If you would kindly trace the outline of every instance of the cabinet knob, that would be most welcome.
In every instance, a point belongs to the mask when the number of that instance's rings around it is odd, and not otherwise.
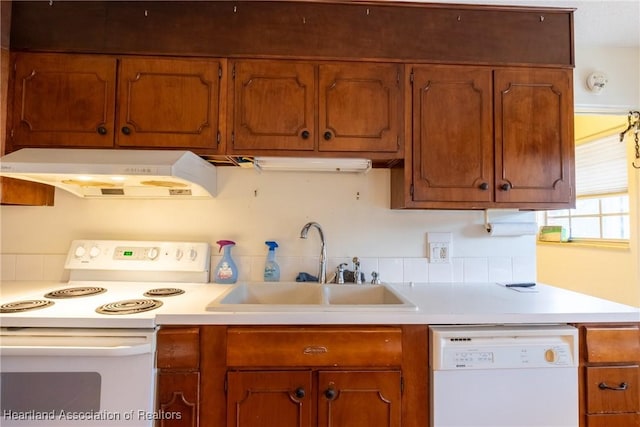
[[[106,135],[107,133],[107,128],[103,126],[99,126],[97,129],[97,133],[101,135]]]
[[[308,139],[310,136],[310,132],[307,130],[303,130],[300,135],[304,139]]]
[[[298,387],[295,391],[295,396],[300,399],[305,397],[306,393],[304,388],[302,387]]]
[[[479,189],[483,190],[484,191],[488,190],[489,188],[489,184],[485,182],[484,182],[479,185]]]
[[[329,400],[333,400],[336,398],[337,394],[336,390],[332,388],[328,388],[324,393],[326,399]]]
[[[500,188],[501,188],[501,190],[505,191],[509,191],[511,189],[511,185],[509,183],[506,183],[502,184]]]
[[[333,135],[332,134],[330,131],[325,131],[323,135],[324,139],[328,141],[329,140],[331,139]]]
[[[121,128],[121,130],[123,134],[128,135],[132,134],[131,133],[131,129],[129,127],[125,126]]]

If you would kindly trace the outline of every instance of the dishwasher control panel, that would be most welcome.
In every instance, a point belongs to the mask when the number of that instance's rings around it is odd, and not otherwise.
[[[545,325],[543,326],[475,327],[431,327],[431,365],[434,370],[496,369],[568,367],[578,365],[577,329],[564,325]]]

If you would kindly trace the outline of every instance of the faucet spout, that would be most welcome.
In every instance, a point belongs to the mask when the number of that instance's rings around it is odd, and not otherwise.
[[[319,224],[315,222],[309,222],[302,227],[300,234],[300,238],[306,239],[310,228],[313,227],[318,231],[320,237],[321,243],[321,251],[320,255],[319,264],[318,281],[322,284],[326,283],[326,266],[327,262],[326,249],[326,244],[323,230]]]

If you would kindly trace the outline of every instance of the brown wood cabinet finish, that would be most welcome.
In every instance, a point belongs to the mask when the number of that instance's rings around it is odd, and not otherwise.
[[[493,198],[493,162],[492,71],[486,68],[424,66],[413,68],[412,100],[413,104],[413,201],[418,202],[491,202]]]
[[[640,427],[640,324],[635,324],[586,324],[578,325],[580,333],[580,427]]]
[[[13,121],[11,125],[8,146],[12,151],[24,147],[94,147],[109,148],[114,146],[115,94],[117,61],[114,57],[93,55],[43,54],[16,54],[13,59],[14,66]]]
[[[231,62],[234,84],[230,101],[232,114],[230,118],[231,143],[227,150],[229,154],[255,154],[313,156],[321,156],[333,153],[375,158],[398,158],[401,154],[400,141],[403,133],[402,122],[402,65],[358,62],[352,63],[327,63],[263,60],[239,60]]]
[[[391,208],[459,208],[463,209],[511,207],[529,209],[566,208],[575,205],[574,179],[572,70],[454,66],[444,67],[415,65],[407,77],[412,85],[413,145],[407,143],[404,166],[391,169]]]
[[[402,332],[400,328],[392,327],[356,327],[344,328],[326,327],[300,328],[276,327],[242,327],[229,327],[227,338],[227,366],[307,367],[312,366],[368,366],[372,363],[379,367],[400,365],[402,353]]]
[[[520,69],[499,69],[495,71],[494,86],[495,114],[495,202],[503,204],[539,204],[551,207],[571,207],[575,204],[574,183],[574,164],[572,72],[568,70]]]
[[[200,327],[183,327],[162,327],[157,334],[156,365],[158,369],[156,398],[158,414],[163,415],[156,423],[156,427],[199,427],[201,390],[200,360],[201,349],[200,344]]]
[[[312,392],[312,373],[309,369],[302,371],[230,371],[227,376],[228,385],[227,398],[227,427],[310,427],[315,425],[312,421],[315,393]]]
[[[46,2],[20,2],[15,4],[11,48],[51,51],[97,52],[226,57],[288,57],[349,60],[356,58],[413,62],[520,64],[566,66],[574,65],[573,38],[573,18],[572,9],[463,5],[378,1],[357,2],[249,1],[238,2],[218,1],[56,1],[52,7]]]
[[[401,427],[401,373],[398,369],[394,371],[320,371],[318,382],[319,387],[318,408],[318,427],[351,426],[376,427]]]
[[[105,55],[90,55],[19,53],[14,56],[15,71],[14,88],[13,120],[8,147],[13,151],[23,147],[148,148],[179,148],[216,154],[221,137],[219,123],[223,101],[221,88],[224,60],[205,59],[118,58]]]
[[[221,138],[219,134],[219,113],[222,101],[221,92],[224,60],[186,60],[150,58],[142,59],[122,58],[119,68],[117,138],[117,146],[124,147],[182,148],[193,150],[202,149],[215,151]]]

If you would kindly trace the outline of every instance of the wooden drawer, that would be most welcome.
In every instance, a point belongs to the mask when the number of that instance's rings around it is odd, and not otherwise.
[[[616,414],[612,415],[587,415],[587,423],[586,427],[640,427],[640,414]]]
[[[640,412],[640,368],[637,364],[632,366],[598,367],[586,367],[586,373],[587,395],[587,413],[592,414],[607,413]]]
[[[199,345],[200,339],[198,327],[181,327],[179,328],[163,328],[158,331],[157,340],[157,368],[162,369],[197,369],[199,366]]]
[[[311,328],[297,327],[293,328],[279,327],[229,327],[227,335],[227,366],[295,367],[306,366],[397,366],[401,365],[402,345],[402,333],[400,328],[392,327],[317,327]]]
[[[633,326],[629,325],[616,327],[612,326],[605,327],[585,326],[586,356],[586,361],[590,363],[611,362],[635,362],[640,361],[640,326]]]

